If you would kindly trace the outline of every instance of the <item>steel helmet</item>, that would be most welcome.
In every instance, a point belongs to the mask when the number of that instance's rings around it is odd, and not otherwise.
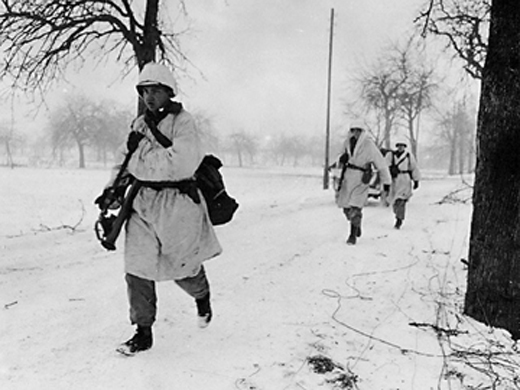
[[[395,146],[397,147],[399,145],[405,145],[403,146],[408,147],[408,140],[406,138],[402,137],[398,137],[395,141]]]
[[[350,123],[349,130],[351,131],[354,129],[361,129],[363,132],[366,128],[366,126],[364,122],[360,120],[355,120]]]
[[[139,75],[138,82],[136,86],[139,95],[142,95],[142,87],[156,85],[162,86],[168,88],[171,92],[171,97],[175,96],[177,92],[177,85],[172,73],[169,68],[164,65],[156,63],[150,62],[145,65]]]

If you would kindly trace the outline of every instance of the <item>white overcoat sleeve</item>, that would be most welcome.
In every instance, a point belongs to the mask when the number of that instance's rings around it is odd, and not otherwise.
[[[387,161],[374,143],[370,143],[370,149],[373,163],[378,171],[380,176],[381,183],[390,185],[392,182]]]
[[[410,153],[410,168],[412,180],[416,181],[420,181],[421,180],[421,176],[417,163],[417,161],[413,155],[413,154]]]
[[[173,142],[171,147],[165,148],[159,144],[149,129],[144,125],[144,121],[139,122],[142,127],[137,131],[142,131],[145,135],[131,159],[127,170],[138,179],[145,181],[178,181],[192,177],[203,158],[200,139],[193,117],[187,111],[183,111],[176,116],[170,115],[159,124],[158,129]]]

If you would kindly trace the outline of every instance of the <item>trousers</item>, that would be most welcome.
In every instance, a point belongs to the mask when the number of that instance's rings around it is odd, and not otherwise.
[[[395,215],[397,219],[404,220],[405,218],[405,212],[407,199],[395,199],[395,200],[393,204],[393,210]]]
[[[359,227],[361,226],[362,218],[362,209],[357,207],[349,207],[347,208],[343,208],[343,211],[348,221],[350,221],[353,226]]]
[[[129,306],[129,313],[130,323],[145,327],[152,326],[156,319],[157,311],[157,298],[155,285],[154,281],[146,279],[127,273],[125,276]],[[174,282],[189,295],[195,299],[200,299],[205,297],[210,292],[209,283],[203,265],[196,276],[177,280]]]

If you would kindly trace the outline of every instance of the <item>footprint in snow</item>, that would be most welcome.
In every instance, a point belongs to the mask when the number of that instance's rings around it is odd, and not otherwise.
[[[262,390],[258,386],[249,380],[245,378],[239,378],[235,383],[236,388],[240,390]]]

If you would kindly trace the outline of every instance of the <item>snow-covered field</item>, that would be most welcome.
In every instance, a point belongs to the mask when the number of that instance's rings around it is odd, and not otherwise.
[[[345,245],[349,224],[334,203],[332,190],[323,190],[320,169],[243,169],[226,167],[224,173],[229,192],[242,204],[233,223],[216,228],[225,253],[206,264],[213,295],[214,320],[206,330],[197,329],[194,302],[173,283],[158,283],[159,315],[154,328],[155,343],[152,349],[129,359],[114,352],[117,345],[134,333],[128,321],[121,246],[116,252],[106,252],[98,243],[91,229],[98,213],[92,202],[108,178],[108,170],[66,170],[0,169],[0,200],[2,205],[0,231],[0,390],[64,389],[189,390],[270,390],[361,389],[372,390],[485,389],[516,389],[515,378],[518,365],[514,345],[505,331],[489,329],[462,315],[466,271],[461,259],[466,257],[471,209],[468,188],[441,202],[451,191],[465,188],[460,178],[425,177],[411,201],[402,231],[394,230],[391,210],[372,201],[364,210],[363,235],[356,246]]]

